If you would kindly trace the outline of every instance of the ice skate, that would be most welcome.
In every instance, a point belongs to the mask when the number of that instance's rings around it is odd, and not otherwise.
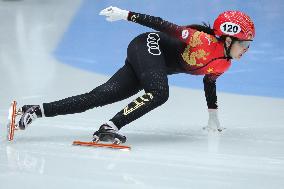
[[[21,117],[18,124],[18,128],[22,130],[26,129],[34,120],[40,117],[42,117],[42,113],[39,105],[24,105],[21,109],[22,116]]]
[[[131,149],[131,147],[127,145],[121,145],[121,143],[125,143],[126,141],[126,137],[121,134],[119,134],[117,129],[115,129],[109,125],[107,124],[103,124],[99,129],[99,130],[94,133],[93,136],[93,140],[92,142],[76,141],[73,142],[73,145],[82,146],[99,147],[117,149],[123,150],[127,150],[127,151]]]
[[[125,143],[126,141],[126,137],[110,126],[106,124],[103,124],[99,129],[99,130],[94,133],[93,136],[93,142],[97,142],[101,141],[106,142],[110,142],[116,144]]]
[[[7,132],[7,140],[12,141],[14,138],[14,134],[15,130],[23,130],[35,120],[36,118],[41,117],[42,117],[42,113],[39,105],[25,105],[17,110],[17,102],[15,101],[13,101],[10,106],[8,115]],[[22,117],[17,117],[20,116]]]
[[[10,106],[8,114],[7,132],[7,140],[12,141],[14,137],[14,133],[16,129],[16,127],[17,127],[15,123],[16,123],[16,116],[20,115],[21,114],[20,109],[18,112],[17,109],[17,102],[15,101],[13,101]]]

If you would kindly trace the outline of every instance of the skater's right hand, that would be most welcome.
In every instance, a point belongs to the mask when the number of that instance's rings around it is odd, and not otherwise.
[[[129,12],[130,11],[120,9],[120,8],[109,6],[111,7],[108,7],[102,10],[99,14],[100,15],[106,16],[106,20],[110,22],[121,20],[127,20]]]
[[[226,128],[221,127],[220,122],[218,116],[218,110],[216,109],[208,109],[209,117],[207,126],[202,129],[204,129],[210,131],[210,130],[222,132],[221,131]]]

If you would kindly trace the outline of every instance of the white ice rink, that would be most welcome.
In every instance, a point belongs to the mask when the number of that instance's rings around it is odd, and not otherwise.
[[[37,120],[26,131],[19,131],[15,133],[15,139],[12,143],[6,141],[6,125],[9,105],[14,98],[21,104],[36,104],[52,101],[86,92],[107,80],[109,76],[86,71],[60,63],[52,53],[67,29],[70,22],[82,2],[78,0],[25,0],[23,1],[0,1],[0,129],[0,189],[49,189],[54,188],[83,189],[122,188],[141,189],[156,188],[225,189],[284,189],[284,99],[233,94],[218,92],[219,113],[221,124],[227,128],[223,133],[206,132],[201,129],[207,124],[207,109],[203,90],[196,90],[172,86],[170,90],[170,98],[168,102],[154,111],[122,129],[128,140],[127,144],[132,146],[132,151],[125,151],[97,148],[71,146],[73,140],[90,140],[93,132],[104,122],[121,110],[133,98],[101,108],[91,110],[84,113]],[[116,1],[108,1],[107,6]],[[187,101],[182,100],[187,97]]]

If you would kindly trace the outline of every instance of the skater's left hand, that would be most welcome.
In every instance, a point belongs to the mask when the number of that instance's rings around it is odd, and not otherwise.
[[[106,16],[106,20],[110,22],[121,20],[127,20],[129,12],[130,11],[120,9],[120,8],[109,6],[111,7],[108,7],[102,10],[99,14],[100,15]]]
[[[207,126],[202,129],[204,129],[209,131],[211,130],[216,131],[218,130],[220,132],[224,129],[226,128],[221,127],[220,122],[218,116],[218,110],[216,109],[208,109],[209,117]]]

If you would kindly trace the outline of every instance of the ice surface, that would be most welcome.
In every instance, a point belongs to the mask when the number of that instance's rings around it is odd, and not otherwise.
[[[169,101],[158,109],[125,127],[121,130],[128,138],[127,144],[132,145],[132,150],[128,152],[108,149],[71,146],[73,140],[90,140],[92,134],[102,123],[110,118],[128,103],[130,99],[104,107],[91,110],[84,113],[37,120],[32,126],[25,131],[19,131],[15,133],[15,139],[12,143],[5,140],[8,110],[10,102],[15,99],[21,104],[36,104],[55,100],[89,91],[109,78],[107,76],[82,70],[60,63],[51,54],[67,27],[74,14],[80,5],[81,1],[56,0],[44,1],[29,0],[24,1],[9,2],[5,1],[0,2],[0,61],[1,86],[0,111],[0,188],[18,189],[31,188],[133,188],[183,188],[238,189],[242,188],[273,189],[283,189],[284,182],[284,100],[280,98],[274,98],[251,96],[224,93],[218,92],[220,121],[227,129],[221,133],[209,133],[202,130],[207,121],[207,112],[203,91],[171,86]],[[107,1],[106,6],[113,1]]]

